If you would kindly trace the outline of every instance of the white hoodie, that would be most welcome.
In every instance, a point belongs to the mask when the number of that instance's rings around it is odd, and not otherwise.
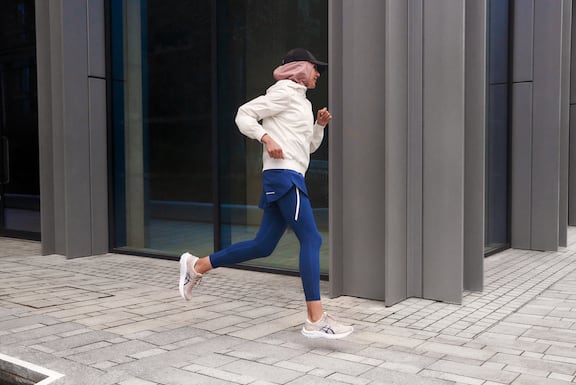
[[[266,134],[276,141],[283,151],[284,159],[275,159],[270,157],[264,147],[263,154],[263,170],[274,169],[289,169],[305,175],[310,159],[310,154],[317,150],[323,139],[324,127],[314,122],[314,116],[310,102],[306,97],[307,87],[290,80],[279,80],[267,90],[265,95],[260,96],[248,102],[240,107],[237,113],[235,121],[240,131],[246,136],[259,141]],[[258,123],[262,119],[262,124]]]

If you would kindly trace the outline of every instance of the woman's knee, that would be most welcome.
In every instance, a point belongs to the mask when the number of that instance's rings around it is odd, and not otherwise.
[[[323,241],[321,234],[316,230],[317,231],[311,231],[307,232],[300,237],[300,242],[303,244],[307,244],[312,247],[315,248],[320,249],[321,246]]]

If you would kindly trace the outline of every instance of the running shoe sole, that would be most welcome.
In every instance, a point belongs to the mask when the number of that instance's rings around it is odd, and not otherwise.
[[[341,339],[346,337],[350,335],[353,331],[354,330],[350,330],[349,332],[337,334],[329,334],[324,332],[318,331],[308,331],[303,328],[301,332],[305,337],[315,339],[315,338],[336,339]]]
[[[182,254],[180,260],[180,268],[179,287],[179,291],[182,298],[186,299],[184,292],[184,286],[186,281],[187,269],[187,264],[188,260],[191,256],[192,255],[186,252],[187,253]]]

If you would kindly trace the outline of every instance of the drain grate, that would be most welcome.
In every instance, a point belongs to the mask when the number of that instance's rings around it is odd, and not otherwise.
[[[64,375],[50,370],[0,353],[0,385],[48,385],[59,379],[65,376]]]
[[[31,307],[35,309],[42,309],[50,307],[70,304],[80,302],[112,297],[112,294],[93,291],[71,286],[64,286],[60,287],[55,287],[43,288],[39,290],[20,292],[4,296],[3,300],[25,306]]]

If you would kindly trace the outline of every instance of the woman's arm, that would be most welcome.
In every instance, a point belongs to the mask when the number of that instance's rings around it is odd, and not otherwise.
[[[289,102],[290,96],[286,90],[282,89],[272,89],[267,94],[258,97],[246,103],[239,108],[236,116],[235,121],[241,133],[248,137],[262,142],[263,138],[267,133],[259,122],[263,119],[277,114],[286,109]]]
[[[326,107],[318,111],[317,116],[317,120],[314,126],[312,139],[310,145],[310,153],[315,152],[320,146],[322,142],[324,134],[324,130],[325,126],[329,123],[332,118],[332,116],[329,112]]]
[[[268,153],[271,158],[278,159],[282,159],[284,158],[282,149],[272,137],[266,133],[261,139],[261,142],[265,145],[267,153]]]

